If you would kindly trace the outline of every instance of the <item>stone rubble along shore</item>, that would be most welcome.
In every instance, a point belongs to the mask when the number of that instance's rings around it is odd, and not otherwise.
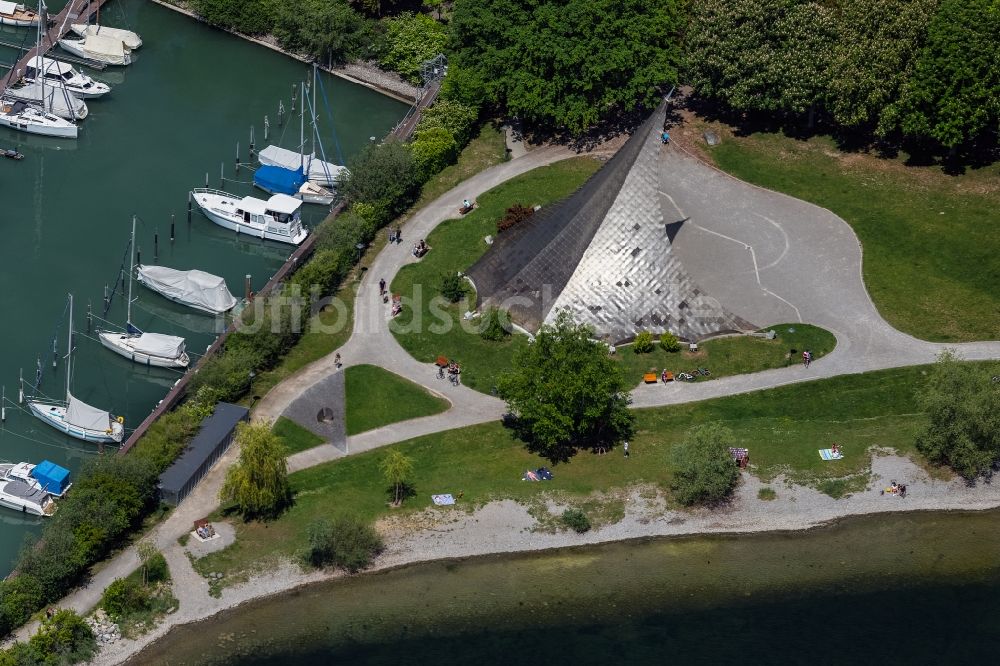
[[[113,622],[103,609],[98,609],[91,615],[85,618],[86,624],[90,627],[93,632],[99,648],[116,643],[122,638],[121,632],[118,624]]]

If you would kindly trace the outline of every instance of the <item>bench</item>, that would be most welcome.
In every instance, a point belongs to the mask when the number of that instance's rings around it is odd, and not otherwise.
[[[652,372],[645,373],[643,378],[645,383],[649,384],[658,382],[658,376],[656,372]]]

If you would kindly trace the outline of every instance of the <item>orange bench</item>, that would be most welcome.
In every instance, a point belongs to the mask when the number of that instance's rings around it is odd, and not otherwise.
[[[644,382],[648,384],[649,383],[657,383],[658,379],[657,373],[653,372],[649,372],[644,374]]]

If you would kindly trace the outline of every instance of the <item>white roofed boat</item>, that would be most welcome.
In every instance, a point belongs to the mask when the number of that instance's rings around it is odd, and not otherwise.
[[[66,63],[37,55],[26,67],[23,79],[28,82],[41,81],[40,72],[44,71],[45,84],[54,88],[64,88],[77,98],[84,99],[98,98],[110,92],[110,86],[105,83],[96,81]]]
[[[340,174],[347,171],[346,167],[340,166],[317,159],[314,155],[309,155],[282,148],[278,146],[270,145],[259,152],[258,157],[261,164],[282,167],[288,169],[296,170],[305,165],[307,178],[311,182],[323,188],[335,188],[337,179]]]
[[[265,239],[297,245],[301,244],[308,235],[308,230],[302,225],[300,212],[302,201],[291,196],[283,194],[274,194],[266,201],[251,197],[238,197],[222,191],[204,188],[197,188],[192,191],[191,196],[205,215],[218,225],[228,229]]]
[[[71,24],[70,28],[72,32],[81,37],[86,37],[93,35],[107,36],[122,42],[127,49],[134,50],[142,46],[142,40],[135,32],[123,29],[91,24]]]
[[[78,138],[78,126],[74,123],[42,110],[21,100],[16,100],[5,96],[0,99],[0,126],[4,126],[27,133],[47,136],[67,138]]]
[[[7,1],[0,1],[0,25],[6,25],[20,27],[38,26],[39,18],[37,12],[26,8],[25,5]]]
[[[27,102],[41,106],[46,111],[67,120],[81,120],[87,117],[89,110],[85,102],[72,94],[64,88],[44,85],[37,80],[17,86],[13,86],[7,89],[5,95],[10,98]]]
[[[137,269],[136,277],[140,283],[168,299],[210,314],[221,314],[233,308],[238,301],[229,291],[223,278],[198,270],[183,271],[162,266],[145,266],[139,265]]]
[[[85,38],[78,40],[62,39],[58,41],[59,46],[70,53],[84,59],[107,64],[124,66],[131,64],[131,50],[119,39],[103,35],[89,34]]]
[[[35,466],[28,463],[0,463],[0,505],[21,512],[41,516],[51,516],[55,509],[54,494],[45,489],[30,473]]]

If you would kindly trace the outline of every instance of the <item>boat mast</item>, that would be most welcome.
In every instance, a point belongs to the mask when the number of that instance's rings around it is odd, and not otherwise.
[[[306,175],[305,167],[304,142],[304,114],[306,102],[304,95],[305,95],[304,82],[300,83],[301,94],[300,117],[300,168],[302,169],[303,175]]]
[[[46,73],[43,54],[41,44],[42,27],[43,22],[47,23],[43,1],[39,0],[38,5],[38,12],[37,16],[38,20],[36,27],[36,62],[32,64],[41,65],[40,77],[41,81],[42,107],[44,112],[48,112],[45,94],[45,83]],[[36,76],[38,76],[38,72],[36,68]]]
[[[66,400],[68,405],[70,397],[70,389],[72,365],[73,343],[73,296],[71,292],[68,296],[69,302],[69,315],[67,357],[66,372]]]
[[[312,132],[311,155],[315,157],[316,143],[316,137],[318,130],[316,112],[316,101],[317,75],[318,67],[315,61],[312,63],[313,67],[313,77],[311,93],[311,114]]]
[[[133,276],[135,264],[135,240],[136,216],[133,214],[131,237],[129,255],[130,253],[130,268],[128,284],[128,289],[126,330],[128,333],[131,326],[131,307],[133,300],[132,296]]]

